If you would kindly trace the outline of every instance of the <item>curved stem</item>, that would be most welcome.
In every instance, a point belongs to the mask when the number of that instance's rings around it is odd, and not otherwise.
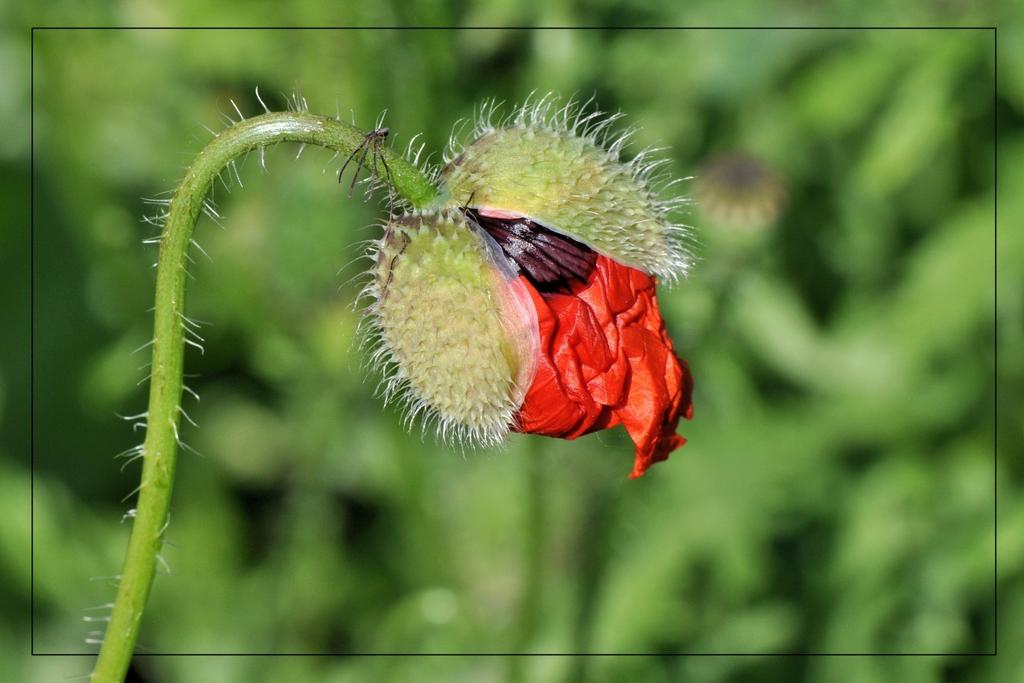
[[[223,131],[200,152],[174,193],[161,237],[156,285],[152,369],[143,462],[134,522],[110,620],[92,678],[92,683],[119,683],[124,680],[138,636],[142,615],[153,581],[167,523],[173,483],[180,420],[185,334],[185,262],[196,222],[202,212],[205,199],[219,173],[237,157],[255,149],[281,142],[297,142],[335,149],[342,154],[352,154],[366,142],[365,133],[338,120],[305,113],[281,112],[250,118]],[[396,153],[382,146],[377,151],[386,162],[393,190],[415,207],[423,207],[434,199],[437,191],[428,178]]]

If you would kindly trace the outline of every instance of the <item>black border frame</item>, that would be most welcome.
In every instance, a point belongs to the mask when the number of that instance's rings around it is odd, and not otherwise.
[[[589,26],[536,27],[512,26],[459,27],[454,26],[416,27],[386,26],[365,27],[351,26],[312,27],[308,26],[224,26],[220,27],[140,26],[113,27],[93,26],[32,26],[31,31],[30,81],[29,244],[29,450],[30,474],[30,654],[34,657],[94,657],[96,652],[36,652],[36,609],[35,515],[36,503],[35,456],[35,283],[36,131],[36,32],[51,31],[399,31],[500,31],[517,30],[540,31],[586,31],[611,29],[629,31],[987,31],[992,35],[992,351],[992,648],[989,652],[674,652],[667,656],[884,656],[996,656],[998,651],[998,383],[999,338],[998,333],[998,198],[999,191],[998,129],[998,26],[708,26],[611,27]],[[662,652],[141,652],[135,651],[132,657],[189,656],[450,656],[454,655],[493,656],[666,656]]]

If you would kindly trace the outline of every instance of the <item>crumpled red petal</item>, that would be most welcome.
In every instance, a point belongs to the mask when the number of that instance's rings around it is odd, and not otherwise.
[[[573,439],[587,433],[623,424],[636,446],[634,466],[629,478],[639,478],[653,463],[667,459],[669,453],[686,443],[676,432],[679,417],[692,418],[692,378],[687,363],[677,358],[658,309],[653,277],[600,254],[586,284],[574,284],[571,293],[540,293],[521,275],[536,308],[539,325],[540,351],[535,378],[517,415],[516,431]]]

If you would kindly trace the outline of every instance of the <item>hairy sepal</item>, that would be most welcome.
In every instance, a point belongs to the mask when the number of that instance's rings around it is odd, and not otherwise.
[[[386,400],[397,399],[405,403],[407,425],[422,415],[424,427],[433,424],[442,440],[456,444],[492,446],[504,441],[533,376],[537,349],[536,313],[515,274],[489,246],[484,236],[457,211],[407,214],[389,221],[377,245],[369,293],[373,300],[368,310],[377,345],[373,359],[386,367],[382,388]]]
[[[493,124],[495,106],[484,106],[469,143],[460,147],[453,139],[440,176],[443,194],[451,205],[526,217],[550,229],[573,238],[614,259],[671,283],[685,276],[693,259],[685,245],[690,238],[688,227],[672,221],[671,213],[687,201],[681,197],[663,200],[657,194],[674,184],[658,172],[667,160],[650,160],[653,150],[645,150],[628,162],[619,159],[631,130],[612,138],[611,125],[619,116],[585,112],[586,106],[572,101],[558,108],[555,99],[547,96],[515,108],[509,116]]]

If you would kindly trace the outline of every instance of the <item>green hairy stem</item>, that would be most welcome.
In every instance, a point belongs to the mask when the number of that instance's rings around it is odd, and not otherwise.
[[[365,132],[335,119],[299,112],[275,112],[241,121],[218,134],[198,155],[173,195],[161,237],[157,273],[150,392],[146,418],[148,427],[143,447],[143,465],[134,521],[111,615],[92,678],[92,683],[120,683],[125,678],[136,643],[143,614],[155,574],[167,524],[179,441],[185,336],[185,264],[192,237],[206,197],[219,173],[238,156],[279,142],[296,142],[330,148],[344,155],[367,151],[367,164],[374,153],[386,163],[391,189],[417,209],[435,200],[436,190],[425,174],[383,145],[366,151],[359,148],[368,142]],[[384,173],[382,164],[377,166],[378,178]]]

